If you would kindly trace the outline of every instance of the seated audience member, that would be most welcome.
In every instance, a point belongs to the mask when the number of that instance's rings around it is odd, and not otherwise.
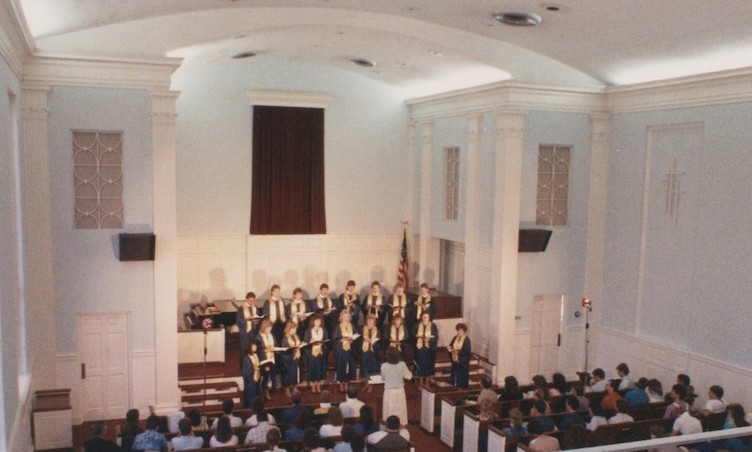
[[[542,398],[547,399],[551,396],[559,395],[558,391],[552,391],[546,379],[543,375],[537,374],[532,377],[533,390],[530,391],[525,394],[525,398],[534,398],[536,394],[540,395]]]
[[[317,431],[313,428],[310,428],[305,432],[303,442],[304,446],[303,450],[313,452],[326,452],[325,448],[320,446],[320,439]]]
[[[351,418],[359,416],[360,408],[364,406],[364,402],[358,400],[358,388],[355,386],[349,386],[348,388],[346,401],[341,403],[339,407],[342,413],[342,418]]]
[[[204,443],[203,438],[194,436],[192,429],[192,424],[190,418],[184,417],[178,421],[179,435],[171,440],[172,445],[172,449],[176,451],[202,448]]]
[[[199,432],[208,431],[209,428],[205,421],[201,416],[197,409],[191,409],[186,413],[186,417],[190,420],[193,432]]]
[[[138,409],[130,409],[126,414],[126,423],[121,430],[119,436],[121,439],[121,446],[122,450],[131,450],[132,448],[133,442],[136,436],[144,431],[139,425],[139,420],[140,414]]]
[[[484,421],[491,421],[497,419],[497,414],[494,409],[494,401],[488,398],[483,398],[485,399],[480,400],[479,405],[480,412],[478,416],[479,420]]]
[[[601,401],[601,408],[604,410],[616,410],[616,401],[622,398],[621,397],[616,390],[612,381],[608,381],[606,384],[605,389],[606,394]]]
[[[648,386],[646,390],[647,396],[648,394],[649,403],[659,403],[665,401],[661,382],[656,379],[652,379],[648,381]]]
[[[635,388],[627,391],[624,397],[629,407],[633,407],[642,405],[646,405],[649,401],[649,397],[646,391],[648,386],[648,379],[643,377],[637,381]]]
[[[666,407],[663,418],[667,419],[670,418],[675,418],[684,412],[689,410],[689,405],[685,401],[686,393],[686,389],[683,385],[675,384],[672,388],[670,395],[673,402]]]
[[[674,422],[671,434],[673,436],[680,435],[685,435],[697,433],[702,433],[703,429],[701,421],[693,416],[689,410],[685,410],[682,414],[678,416]]]
[[[263,397],[256,397],[252,402],[251,406],[254,414],[247,419],[244,424],[247,427],[255,427],[259,423],[258,419],[258,415],[262,413],[266,413],[265,408],[265,402]],[[266,418],[268,423],[272,425],[276,425],[276,421],[273,415],[267,414]]]
[[[750,426],[749,422],[747,422],[745,412],[742,406],[737,403],[732,403],[727,406],[727,418],[722,429],[728,429],[746,427]],[[750,450],[750,436],[738,437],[723,439],[718,446],[718,450],[723,449],[733,452]]]
[[[364,405],[360,410],[360,417],[359,421],[355,423],[354,427],[357,435],[365,437],[379,430],[379,424],[375,421],[373,409],[369,405]]]
[[[627,364],[622,362],[616,367],[617,375],[619,376],[620,382],[617,389],[619,391],[624,391],[629,390],[635,387],[635,383],[634,382],[629,375],[630,370]]]
[[[210,438],[209,445],[212,448],[228,446],[236,446],[239,442],[238,438],[235,434],[234,436],[229,417],[221,416],[218,420],[214,435]]]
[[[608,419],[608,424],[616,424],[621,423],[634,422],[633,417],[623,412],[628,406],[628,402],[624,399],[619,399],[616,403],[616,413]]]
[[[599,368],[595,368],[592,373],[592,381],[590,387],[586,388],[586,392],[601,392],[605,391],[606,382],[604,369]]]
[[[662,425],[652,425],[649,429],[651,439],[655,439],[664,438],[669,436]],[[679,448],[674,445],[666,445],[664,446],[656,447],[648,449],[648,452],[679,452]]]
[[[585,387],[579,382],[572,385],[572,390],[579,403],[579,407],[578,411],[581,413],[590,413],[590,399],[585,396]]]
[[[142,451],[151,450],[163,452],[167,452],[168,448],[168,444],[164,435],[156,431],[159,426],[159,417],[155,415],[150,415],[147,419],[146,426],[146,430],[135,437],[132,447],[132,450],[137,451]]]
[[[535,401],[531,410],[531,416],[535,418],[542,427],[546,432],[551,432],[555,430],[555,425],[552,419],[545,414],[548,407],[545,400],[540,399]],[[528,426],[528,432],[530,432]]]
[[[714,385],[709,388],[708,395],[708,400],[699,412],[704,416],[708,416],[726,411],[726,402],[722,399],[724,392],[722,386]]]
[[[545,411],[538,411],[538,414],[549,415],[553,412],[550,404],[543,393],[543,391],[539,389],[535,389],[533,396],[533,408],[545,408]],[[538,404],[538,402],[542,402],[542,404]]]
[[[272,429],[277,429],[277,427],[271,424],[268,420],[268,416],[264,411],[257,414],[257,424],[253,427],[249,429],[245,438],[244,443],[246,445],[265,443],[267,432]]]
[[[357,436],[354,429],[353,425],[344,425],[341,431],[342,441],[334,446],[333,452],[353,452],[352,443],[353,439]]]
[[[528,423],[528,433],[535,438],[529,442],[529,447],[536,452],[552,452],[561,450],[558,440],[557,438],[546,435],[547,431],[544,426],[540,423],[538,418],[535,418]]]
[[[598,406],[593,410],[593,414],[590,419],[586,427],[590,431],[595,431],[599,426],[608,425],[607,412],[603,410]]]
[[[314,416],[319,415],[327,414],[330,408],[332,407],[331,402],[331,393],[327,390],[322,390],[320,397],[320,402],[319,407],[314,410]]]
[[[286,449],[280,449],[278,446],[281,440],[281,433],[277,427],[270,429],[267,433],[266,438],[266,442],[269,448],[263,452],[286,452]]]
[[[91,431],[93,438],[84,442],[84,452],[118,452],[121,450],[119,446],[113,442],[105,439],[102,437],[106,430],[106,424],[102,421],[96,421],[91,426]]]
[[[293,427],[286,430],[284,434],[284,439],[287,441],[295,441],[302,440],[304,436],[305,432],[310,426],[312,418],[312,413],[309,408],[305,408],[300,411]]]
[[[566,414],[561,417],[559,424],[559,430],[568,430],[578,425],[585,426],[586,422],[585,420],[579,412],[579,401],[575,396],[571,395],[565,397],[565,408]]]
[[[281,422],[285,424],[294,424],[299,414],[304,408],[301,404],[302,395],[296,388],[292,393],[291,399],[293,403],[293,406],[284,410],[281,415]]]
[[[689,376],[685,374],[678,374],[677,376],[676,383],[681,385],[685,387],[686,393],[684,400],[688,405],[689,408],[691,408],[696,398],[696,395]]]
[[[230,422],[231,428],[235,428],[243,426],[243,422],[241,418],[233,415],[234,403],[233,399],[227,399],[222,402],[222,406],[223,414],[221,417],[227,417]],[[218,423],[218,418],[213,421],[212,426],[212,430],[216,430]]]
[[[571,389],[569,384],[567,383],[566,378],[562,373],[557,372],[552,375],[552,382],[551,386],[559,392],[559,395],[565,395],[570,393]]]
[[[341,410],[338,407],[334,406],[329,409],[327,419],[322,424],[319,430],[319,436],[322,438],[340,436],[343,424],[343,419]]]
[[[485,399],[489,399],[493,404],[498,398],[496,392],[491,389],[492,383],[491,379],[485,376],[480,379],[481,390],[477,398],[477,403],[479,404]]]
[[[390,450],[409,447],[410,433],[404,428],[400,428],[400,420],[398,416],[392,415],[386,419],[386,431],[378,431],[369,435],[366,440],[369,451]]]
[[[510,426],[503,429],[503,433],[508,436],[526,436],[527,432],[523,424],[523,415],[519,408],[515,407],[509,410]]]
[[[520,388],[518,381],[514,376],[510,375],[505,378],[504,388],[499,397],[499,399],[503,401],[520,400],[522,399],[524,395]]]
[[[350,442],[350,447],[351,445],[352,452],[367,452],[365,441],[364,437],[359,435],[355,435]]]

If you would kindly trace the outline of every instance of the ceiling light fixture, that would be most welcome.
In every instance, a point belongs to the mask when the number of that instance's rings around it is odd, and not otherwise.
[[[505,25],[525,27],[526,26],[538,26],[542,21],[542,17],[532,13],[510,12],[502,12],[493,14],[493,19],[498,22]]]
[[[250,51],[244,51],[246,52],[242,52],[232,55],[233,60],[234,59],[242,59],[254,57],[258,54],[255,53]]]
[[[360,58],[355,58],[350,60],[353,63],[358,66],[371,68],[376,66],[376,63],[372,61],[366,59]]]

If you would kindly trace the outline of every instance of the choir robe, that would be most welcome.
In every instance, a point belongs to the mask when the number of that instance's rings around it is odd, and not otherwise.
[[[284,387],[297,385],[299,383],[298,372],[301,353],[301,348],[294,348],[281,353],[282,356],[283,366],[282,384]],[[292,334],[285,335],[282,341],[282,347],[291,347],[300,346],[302,342],[298,335],[292,330]]]
[[[394,317],[397,314],[401,315],[404,320],[406,325],[411,325],[413,319],[414,303],[406,293],[403,293],[400,297],[393,293],[389,298],[387,304],[387,322],[391,324]]]
[[[324,324],[328,333],[332,333],[337,323],[338,309],[335,301],[333,301],[329,296],[323,297],[320,293],[317,297],[311,300],[309,310],[315,313],[321,313],[324,317]],[[330,311],[328,314],[325,312]]]
[[[335,354],[336,380],[338,382],[348,382],[356,378],[356,369],[354,355],[356,345],[354,341],[343,340],[343,338],[357,334],[357,328],[353,323],[349,324],[350,331],[345,331],[346,326],[341,323],[335,328],[333,338]]]
[[[309,345],[304,349],[308,359],[308,380],[312,382],[322,381],[326,379],[326,347],[323,345]],[[311,327],[307,330],[304,337],[304,341],[308,344],[318,341],[323,341],[329,338],[326,328],[322,327],[315,331]]]
[[[256,336],[258,332],[260,321],[256,321],[255,324],[251,317],[260,315],[259,309],[254,306],[248,306],[247,303],[243,302],[237,311],[236,320],[236,325],[238,326],[239,334],[241,359],[247,352],[247,348],[250,343]]]
[[[387,297],[381,293],[375,296],[373,293],[369,293],[363,300],[362,305],[362,311],[365,324],[365,317],[371,314],[377,317],[377,324],[380,328],[384,324],[386,313]]]
[[[363,327],[360,340],[357,347],[360,352],[360,376],[365,377],[381,373],[380,372],[380,365],[378,357],[381,349],[379,341],[372,343],[368,340],[375,338],[382,339],[379,333],[379,328],[375,326],[372,328]]]
[[[359,325],[361,318],[360,319],[361,310],[361,301],[357,293],[353,293],[349,298],[349,307],[346,301],[347,293],[343,293],[338,297],[337,302],[337,307],[340,313],[345,310],[349,311],[352,317],[352,321],[353,325]],[[337,326],[335,323],[335,329]]]
[[[429,312],[432,322],[435,318],[436,314],[436,306],[429,293],[429,295],[425,297],[420,296],[415,300],[414,307],[411,317],[413,324],[419,323],[421,319],[420,319],[424,309],[419,306],[420,303],[426,304],[430,305],[425,309]]]
[[[438,340],[438,329],[435,323],[431,322],[425,327],[421,322],[413,327],[413,336],[415,339],[415,360],[417,363],[417,369],[416,376],[426,377],[434,375],[435,371],[436,352]]]
[[[284,329],[288,319],[285,307],[284,300],[280,298],[276,300],[272,298],[265,301],[263,307],[263,314],[269,317],[266,318],[272,322],[272,331],[278,344],[281,343],[282,337],[284,334]]]
[[[243,404],[244,408],[250,408],[253,400],[253,399],[261,395],[262,374],[262,370],[259,365],[260,361],[258,354],[253,354],[245,353],[243,357],[242,363],[244,387],[243,392]]]
[[[267,372],[266,367],[262,373],[262,388],[267,388],[271,380],[272,387],[276,387],[277,383],[274,377],[281,373],[282,365],[281,360],[276,357],[277,353],[272,350],[273,347],[278,347],[279,343],[273,334],[268,335],[260,334],[256,338],[257,345],[259,352],[259,356],[262,361],[272,359],[273,363],[270,364]]]
[[[304,333],[307,328],[307,324],[309,317],[304,318],[306,319],[299,318],[298,314],[305,314],[311,312],[310,308],[304,300],[297,302],[294,300],[286,306],[286,316],[288,320],[292,320],[298,325],[296,331],[299,338],[303,337]]]
[[[410,336],[407,328],[403,325],[398,329],[393,326],[395,325],[390,325],[385,328],[385,334],[384,336],[387,340],[386,345],[387,347],[391,346],[399,349],[403,360],[408,361],[407,353],[409,346],[409,342]]]
[[[450,383],[459,388],[467,388],[469,385],[469,376],[471,353],[471,342],[468,336],[465,336],[462,344],[454,345],[459,342],[459,339],[456,335],[450,342],[449,347],[453,349],[460,349],[451,353],[452,357],[450,379]]]

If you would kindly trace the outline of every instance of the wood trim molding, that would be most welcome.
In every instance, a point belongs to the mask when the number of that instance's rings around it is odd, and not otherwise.
[[[327,108],[332,99],[331,95],[323,93],[289,92],[285,91],[249,91],[248,94],[250,105],[269,106],[294,107],[313,108],[319,108],[323,109]]]
[[[24,20],[22,19],[23,13],[20,4],[18,0],[11,0],[0,4],[0,55],[7,63],[10,68],[19,79],[22,75],[23,58],[25,54],[30,54],[33,49],[33,41]]]

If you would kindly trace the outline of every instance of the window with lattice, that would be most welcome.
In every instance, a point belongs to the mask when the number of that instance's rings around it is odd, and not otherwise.
[[[568,201],[569,173],[571,150],[571,146],[561,146],[541,145],[539,149],[537,194],[536,225],[566,225],[568,221]]]
[[[446,159],[446,167],[445,218],[449,220],[458,220],[459,196],[459,151],[459,147],[445,147]]]
[[[80,131],[73,131],[74,188],[75,196],[75,229],[122,229],[124,217],[123,206],[123,186],[122,163],[123,150],[122,141],[122,132]]]

